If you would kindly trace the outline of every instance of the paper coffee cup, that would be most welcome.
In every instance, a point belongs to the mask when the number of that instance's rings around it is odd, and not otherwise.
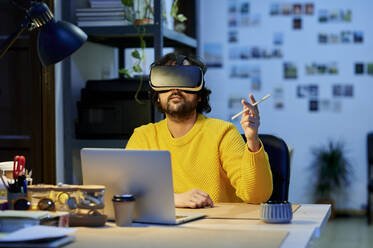
[[[114,195],[112,200],[113,202],[114,209],[115,215],[115,221],[117,226],[130,226],[132,223],[133,214],[134,210],[135,198],[133,195],[129,194],[123,194],[121,195]]]

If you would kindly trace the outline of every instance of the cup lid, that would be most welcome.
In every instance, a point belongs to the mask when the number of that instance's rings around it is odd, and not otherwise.
[[[130,202],[135,201],[135,197],[131,194],[116,194],[118,195],[114,195],[112,201],[117,202]]]

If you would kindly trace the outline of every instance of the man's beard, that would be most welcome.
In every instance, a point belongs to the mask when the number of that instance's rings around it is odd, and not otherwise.
[[[184,96],[180,93],[178,92],[174,92],[169,96],[167,100],[166,107],[162,106],[162,111],[167,114],[171,117],[180,120],[186,119],[187,118],[194,113],[197,107],[198,103],[197,98],[193,101],[187,101]],[[182,103],[178,103],[177,105],[172,104],[171,102],[171,98],[176,95],[182,98]]]

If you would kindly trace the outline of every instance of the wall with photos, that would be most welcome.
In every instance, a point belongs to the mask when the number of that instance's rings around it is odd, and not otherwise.
[[[200,0],[200,56],[205,60],[209,67],[206,77],[207,86],[212,89],[211,101],[213,109],[209,116],[230,121],[232,115],[241,110],[240,99],[247,98],[251,91],[257,99],[271,92],[272,97],[259,105],[261,116],[260,133],[267,133],[281,136],[294,150],[291,163],[291,179],[289,197],[289,201],[304,203],[312,202],[310,182],[313,176],[310,169],[312,158],[311,148],[325,145],[330,138],[346,143],[347,155],[353,166],[352,184],[348,188],[348,194],[339,195],[336,202],[337,208],[362,210],[366,203],[367,164],[366,155],[366,133],[373,130],[373,96],[373,30],[370,24],[372,20],[373,2],[368,0],[335,0],[303,1],[263,0],[259,1],[239,0]],[[234,122],[240,130],[239,117]]]

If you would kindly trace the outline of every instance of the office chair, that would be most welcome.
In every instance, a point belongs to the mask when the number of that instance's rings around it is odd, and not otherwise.
[[[372,133],[368,133],[367,138],[367,144],[368,172],[368,177],[367,196],[367,211],[368,225],[372,223],[373,212],[372,209],[373,187],[373,131]]]
[[[275,203],[281,202],[288,201],[288,196],[290,177],[290,157],[288,148],[286,143],[280,138],[272,135],[264,134],[259,134],[259,138],[260,138],[268,155],[272,173],[273,181],[273,191],[269,201]],[[244,134],[241,135],[246,142],[246,138]]]

